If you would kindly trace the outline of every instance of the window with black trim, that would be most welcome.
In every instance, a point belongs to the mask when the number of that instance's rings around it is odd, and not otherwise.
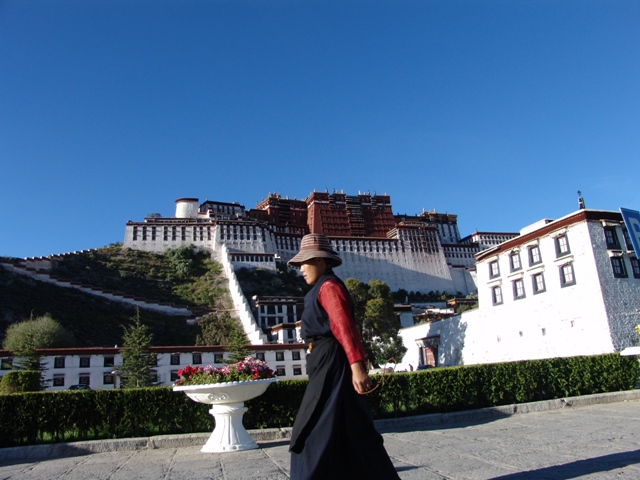
[[[65,368],[65,357],[55,357],[54,360],[54,368]]]
[[[115,363],[115,360],[114,356],[105,356],[104,359],[104,367],[114,367]]]
[[[606,244],[608,249],[621,249],[617,233],[615,227],[604,227],[604,231]]]
[[[90,384],[90,376],[87,374],[80,374],[78,381],[78,384],[82,385],[86,385],[89,386]]]
[[[500,286],[495,286],[493,287],[492,288],[492,297],[493,305],[499,305],[503,303],[502,293],[501,288]]]
[[[613,257],[610,259],[614,277],[619,278],[623,278],[627,277],[627,274],[623,257]]]
[[[284,366],[277,366],[276,369],[276,375],[279,376],[286,376],[286,370]]]
[[[89,368],[90,366],[90,357],[80,357],[80,359],[79,364],[80,368]]]
[[[65,379],[64,375],[54,375],[53,380],[53,386],[56,387],[63,387],[65,384]]]
[[[528,251],[529,257],[529,262],[530,266],[538,264],[542,262],[541,257],[540,249],[539,246],[535,245],[536,246],[529,247]]]
[[[179,353],[175,353],[170,355],[170,365],[180,365],[180,355]]]
[[[1,359],[0,360],[0,370],[11,370],[13,367],[13,358],[11,357],[5,357]]]
[[[171,370],[170,373],[170,381],[173,382],[177,381],[179,379],[178,372],[177,370]]]
[[[192,364],[194,365],[198,365],[202,364],[202,354],[200,353],[193,353],[192,356]]]
[[[563,265],[559,268],[560,272],[560,278],[561,286],[564,287],[576,284],[576,282],[572,263],[568,263]]]
[[[524,283],[523,279],[520,278],[513,281],[513,289],[514,299],[520,299],[525,298],[525,292]]]
[[[302,375],[302,369],[300,365],[294,365],[293,368],[293,374],[294,376],[298,376]]]
[[[223,363],[223,354],[221,353],[214,353],[214,363],[218,364]]]
[[[284,361],[284,352],[280,351],[278,352],[276,352],[276,361]]]
[[[627,249],[628,250],[633,250],[633,245],[627,229],[623,227],[622,232],[623,230],[623,235]]]
[[[292,360],[300,360],[301,358],[300,351],[293,351],[292,354]]]
[[[256,355],[256,357],[258,360],[265,361],[265,353],[263,352],[257,352]]]
[[[569,254],[570,251],[567,234],[557,236],[555,239],[556,256],[561,257]]]
[[[632,273],[634,278],[640,278],[640,262],[637,258],[633,257],[630,258],[632,269]]]
[[[543,273],[537,273],[532,276],[532,281],[534,294],[543,293],[546,289],[545,284],[544,277]]]
[[[113,385],[115,376],[113,374],[109,373],[104,373],[103,376],[103,384],[106,385]]]
[[[497,260],[489,263],[489,270],[490,278],[494,278],[499,276],[500,275],[498,262]]]
[[[510,262],[511,272],[516,271],[521,269],[522,267],[520,256],[519,252],[512,252],[510,255]]]

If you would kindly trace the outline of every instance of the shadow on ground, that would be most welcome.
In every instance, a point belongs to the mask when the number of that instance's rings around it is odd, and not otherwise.
[[[491,480],[537,480],[541,479],[560,480],[575,478],[598,472],[604,472],[640,464],[640,450],[624,452],[606,455],[598,457],[575,461],[570,463],[510,474],[494,478]]]

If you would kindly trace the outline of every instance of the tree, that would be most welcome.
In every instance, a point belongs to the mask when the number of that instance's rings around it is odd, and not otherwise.
[[[251,355],[250,344],[244,332],[241,333],[235,332],[227,345],[227,349],[229,353],[230,357],[229,359],[230,363],[234,363],[238,362],[243,359],[247,356]]]
[[[47,348],[70,347],[75,343],[73,335],[48,313],[47,314],[24,321],[12,324],[7,328],[2,346],[6,350],[11,351],[15,357],[19,358],[19,368],[29,370],[41,370],[40,357],[37,352],[38,349]]]
[[[239,334],[244,335],[244,331],[238,321],[232,317],[227,311],[220,314],[214,313],[210,313],[203,316],[198,323],[201,329],[201,333],[196,336],[196,345],[200,346],[213,345],[228,345],[231,340],[234,336]]]
[[[123,359],[123,363],[121,368],[122,384],[123,388],[142,387],[154,385],[155,380],[155,376],[152,370],[154,359],[149,350],[153,336],[149,331],[148,327],[141,322],[139,308],[135,316],[131,318],[132,324],[128,326],[123,326],[123,345],[121,353]]]
[[[187,278],[192,272],[194,264],[194,252],[192,247],[180,247],[176,249],[169,249],[164,253],[165,257],[169,259],[170,264],[174,270],[175,274],[178,278]]]
[[[201,333],[196,337],[196,345],[200,346],[211,345],[225,345],[230,353],[230,360],[235,363],[250,354],[250,344],[241,325],[238,320],[233,318],[228,312],[223,312],[222,314],[210,313],[202,317],[198,323],[201,329]]]
[[[361,334],[365,351],[370,362],[376,367],[385,363],[392,357],[399,361],[407,351],[398,334],[400,323],[394,312],[394,306],[392,294],[387,284],[379,280],[371,280],[368,285],[351,278],[344,281],[353,299],[357,325]]]

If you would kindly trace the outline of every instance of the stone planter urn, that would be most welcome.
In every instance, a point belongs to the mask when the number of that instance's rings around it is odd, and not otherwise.
[[[256,380],[198,385],[174,386],[172,391],[185,392],[189,398],[197,402],[211,404],[212,406],[209,412],[215,419],[215,427],[206,444],[202,447],[201,452],[206,453],[214,453],[254,449],[258,448],[257,444],[248,433],[242,423],[242,418],[247,409],[243,403],[264,393],[271,383],[275,382],[278,378],[269,378]]]

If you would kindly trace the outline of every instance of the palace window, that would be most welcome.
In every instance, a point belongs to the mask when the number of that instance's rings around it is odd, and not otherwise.
[[[302,375],[302,369],[300,365],[294,365],[293,368],[293,374],[294,376],[298,376]]]
[[[115,363],[114,358],[114,356],[105,356],[104,359],[104,367],[114,367]]]
[[[300,360],[301,358],[300,351],[293,351],[292,354],[292,360]]]
[[[560,279],[562,287],[573,285],[576,283],[574,274],[573,265],[572,263],[568,263],[561,266],[560,269]]]
[[[180,365],[180,355],[179,353],[175,353],[170,355],[170,364],[173,365]]]
[[[541,293],[545,291],[545,285],[543,273],[539,273],[532,276],[534,294],[536,294]]]
[[[539,246],[535,245],[536,246],[529,247],[529,262],[530,266],[535,265],[541,263],[541,257],[540,250]]]
[[[278,352],[276,352],[276,361],[284,361],[284,352],[280,351]]]
[[[258,352],[257,354],[256,352],[256,357],[258,360],[265,361],[265,353],[263,352]]]
[[[500,274],[498,261],[497,260],[489,263],[489,266],[490,278],[494,278],[499,276]]]
[[[54,360],[54,368],[65,368],[65,357],[55,357]]]
[[[109,373],[104,373],[103,376],[103,384],[106,385],[114,385],[115,382],[114,377],[115,377],[113,374]]]
[[[525,297],[525,292],[524,283],[523,279],[520,278],[513,281],[513,287],[514,299],[520,299]]]
[[[566,255],[570,253],[570,250],[567,235],[563,234],[555,238],[556,256],[561,257]]]
[[[283,377],[286,376],[286,370],[284,366],[277,366],[276,369],[276,375],[279,376]]]
[[[202,364],[202,354],[200,353],[193,353],[192,356],[192,364],[197,365]]]
[[[13,367],[13,359],[10,357],[5,357],[1,359],[0,360],[0,370],[11,370]]]
[[[628,250],[633,250],[633,245],[627,229],[623,227],[622,232],[623,230],[623,235],[627,249]]]
[[[640,261],[636,258],[632,257],[630,258],[631,262],[632,270],[634,278],[640,278]]]
[[[54,375],[53,380],[53,386],[56,387],[63,387],[65,384],[65,379],[64,375]]]
[[[608,249],[621,249],[617,233],[615,227],[604,227],[604,231],[606,244]]]
[[[611,263],[614,277],[619,278],[623,278],[627,277],[627,274],[623,257],[611,257]]]
[[[500,286],[495,286],[493,287],[492,288],[492,295],[493,305],[499,305],[503,303],[502,293],[501,288]]]
[[[223,354],[221,353],[214,353],[214,363],[218,364],[223,363]]]
[[[90,384],[90,378],[89,374],[81,374],[79,375],[78,384],[83,385],[89,386]]]
[[[89,368],[90,366],[90,357],[80,357],[80,359],[79,364],[80,368]]]
[[[520,256],[519,252],[512,252],[510,255],[510,260],[511,272],[516,271],[521,269],[522,268]]]

